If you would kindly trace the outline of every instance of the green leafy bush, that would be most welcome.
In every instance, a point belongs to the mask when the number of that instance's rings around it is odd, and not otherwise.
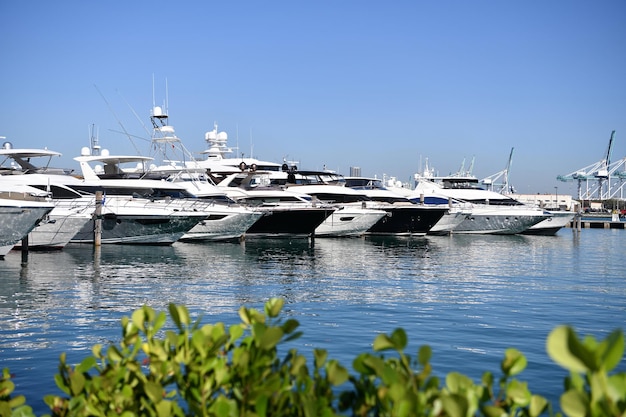
[[[497,379],[487,371],[478,383],[458,372],[450,372],[443,383],[432,374],[430,348],[422,345],[415,358],[405,353],[408,337],[402,328],[374,339],[373,352],[360,354],[353,360],[354,375],[323,350],[314,349],[311,370],[305,357],[293,349],[286,350],[282,358],[277,347],[299,337],[297,320],[281,320],[283,299],[271,299],[264,305],[264,312],[242,307],[239,312],[241,323],[227,327],[223,323],[201,325],[200,320],[192,321],[185,306],[170,304],[168,312],[176,330],[163,330],[168,316],[145,306],[122,320],[122,337],[119,346],[93,346],[91,355],[75,366],[69,366],[63,353],[55,380],[63,395],[49,395],[44,398],[53,416],[178,416],[263,417],[267,416],[328,417],[337,415],[356,416],[419,416],[484,417],[559,415],[544,397],[531,393],[526,383],[515,378],[526,368],[526,357],[515,349],[507,349],[501,364],[502,375]],[[626,416],[626,373],[609,374],[621,361],[624,351],[624,338],[621,331],[615,331],[600,343],[590,336],[580,340],[570,327],[557,327],[547,338],[547,351],[554,361],[570,371],[560,403],[561,410],[568,416]],[[0,416],[33,416],[23,396],[12,396],[14,389],[8,369],[4,371],[0,384]]]

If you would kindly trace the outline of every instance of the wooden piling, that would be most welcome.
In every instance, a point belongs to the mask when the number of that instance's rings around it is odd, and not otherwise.
[[[94,246],[101,246],[102,219],[103,193],[100,191],[96,191],[96,204],[94,216]]]
[[[27,263],[28,261],[29,241],[29,235],[27,234],[22,238],[21,243],[21,261],[23,265]]]

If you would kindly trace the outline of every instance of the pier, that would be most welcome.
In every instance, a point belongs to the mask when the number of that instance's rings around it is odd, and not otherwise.
[[[617,221],[609,219],[582,219],[578,218],[571,221],[568,226],[574,228],[589,228],[612,229],[626,229],[626,222],[617,220]]]

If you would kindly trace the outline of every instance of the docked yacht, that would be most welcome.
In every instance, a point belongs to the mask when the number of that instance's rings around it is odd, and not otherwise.
[[[369,199],[379,203],[374,207],[386,211],[387,215],[383,217],[373,226],[368,230],[368,234],[417,235],[425,235],[433,228],[448,211],[448,207],[431,206],[415,204],[406,197],[387,189],[380,179],[364,177],[345,177],[345,186],[363,192]]]
[[[15,149],[6,143],[0,154],[8,158],[12,158],[15,163],[1,173],[4,180],[32,186],[39,189],[51,192],[55,208],[52,212],[61,215],[69,213],[83,221],[85,212],[90,215],[90,219],[82,224],[81,229],[69,231],[75,222],[49,222],[49,226],[56,226],[59,233],[65,225],[69,230],[61,232],[66,236],[72,234],[71,242],[90,243],[94,242],[94,233],[96,201],[96,194],[99,190],[104,196],[101,214],[102,228],[101,243],[138,243],[164,245],[174,243],[193,227],[208,216],[197,207],[184,207],[171,196],[186,195],[184,188],[177,186],[166,187],[164,182],[158,181],[147,183],[120,182],[113,179],[100,180],[88,165],[88,160],[82,160],[87,178],[78,178],[67,170],[51,169],[48,164],[38,167],[33,164],[33,158],[37,156],[53,156],[61,154],[47,150]],[[40,242],[39,238],[33,235],[34,242]],[[48,230],[47,235],[55,234]],[[34,234],[40,232],[35,228]]]
[[[362,236],[383,217],[387,215],[387,211],[368,207],[368,205],[378,205],[370,200],[365,194],[344,186],[343,178],[335,173],[327,171],[312,171],[292,170],[285,166],[281,172],[269,171],[264,173],[265,181],[272,185],[284,188],[285,190],[307,195],[314,201],[329,206],[336,207],[335,211],[322,222],[315,230],[315,235],[321,237],[339,237]]]
[[[48,197],[48,193],[42,192],[37,189],[22,185],[18,185],[4,181],[0,175],[0,257],[4,257],[15,245],[23,239],[53,210],[54,206]]]
[[[523,234],[540,235],[549,236],[554,235],[561,229],[569,225],[575,217],[576,213],[571,211],[547,210],[547,213],[551,216],[534,225],[522,232]]]
[[[416,186],[413,192],[413,198],[425,198],[435,195],[443,196],[450,200],[450,204],[472,211],[458,226],[453,229],[452,233],[469,234],[514,234],[521,233],[538,223],[550,217],[548,213],[537,207],[526,205],[514,199],[493,191],[486,190],[480,187],[478,179],[469,175],[456,175],[441,177],[430,175],[430,171],[426,171],[427,175],[416,175]]]
[[[444,196],[436,194],[431,194],[427,196],[423,194],[416,196],[413,190],[407,187],[403,184],[398,184],[393,177],[386,182],[386,187],[390,190],[406,197],[413,203],[433,207],[447,208],[446,212],[436,224],[429,230],[427,234],[432,235],[447,235],[452,233],[456,227],[462,223],[471,213],[470,207],[464,207],[458,204],[452,204],[451,200]]]
[[[61,154],[45,149],[14,149],[9,142],[5,142],[0,150],[0,179],[10,183],[36,187],[42,192],[50,190],[50,182],[46,175],[67,175],[72,171],[49,167],[50,161]],[[28,235],[28,250],[40,250],[61,249],[72,239],[75,234],[91,220],[93,209],[88,203],[67,205],[59,203],[56,198],[51,201],[55,204],[54,208]],[[32,159],[47,160],[45,164],[38,166],[33,164]],[[22,241],[16,243],[15,248],[21,248]],[[59,194],[65,198],[67,194],[63,193]],[[76,194],[70,190],[69,194]]]
[[[264,236],[277,237],[311,237],[316,236],[316,230],[332,213],[336,211],[336,207],[329,205],[312,202],[309,195],[286,190],[282,187],[273,185],[267,172],[260,171],[232,173],[216,185],[237,202],[264,212],[264,216],[251,226],[246,233],[246,237]]]
[[[155,105],[150,118],[153,128],[151,143],[151,147],[155,159],[143,175],[162,179],[166,181],[183,187],[194,197],[210,204],[206,209],[209,213],[208,217],[183,236],[180,240],[187,241],[206,240],[215,241],[242,238],[252,225],[256,223],[265,213],[261,211],[242,206],[229,197],[219,188],[215,184],[208,175],[206,169],[201,167],[191,153],[187,150],[182,141],[175,133],[174,127],[169,124],[167,110]]]

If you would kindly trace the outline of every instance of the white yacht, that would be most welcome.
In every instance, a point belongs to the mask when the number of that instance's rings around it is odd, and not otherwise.
[[[46,175],[68,175],[70,170],[51,168],[49,164],[53,157],[57,157],[62,154],[45,149],[14,149],[9,142],[5,142],[0,150],[0,178],[6,182],[17,184],[34,186],[41,191],[49,190],[50,182]],[[93,206],[86,203],[69,205],[59,204],[55,198],[55,207],[28,235],[28,250],[37,250],[62,249],[80,229],[86,225],[92,218]],[[47,160],[46,164],[41,166],[34,166],[32,159]],[[19,241],[14,247],[21,248],[23,242]],[[75,194],[71,190],[69,194]]]
[[[427,196],[421,194],[416,197],[414,190],[408,188],[403,184],[396,182],[395,177],[391,177],[386,183],[389,190],[407,197],[412,203],[423,205],[427,204],[430,207],[434,207],[447,208],[447,210],[438,222],[429,230],[427,234],[432,235],[448,235],[471,214],[471,209],[469,205],[465,207],[459,204],[452,204],[451,199],[438,194],[431,194]]]
[[[229,197],[242,204],[252,207],[265,213],[246,233],[246,237],[260,237],[264,236],[275,237],[315,237],[317,229],[337,208],[330,205],[312,202],[310,195],[286,190],[282,187],[273,185],[267,172],[261,171],[247,172],[230,174],[217,184]]]
[[[88,166],[87,161],[83,161],[88,178],[78,178],[74,175],[69,175],[71,171],[50,168],[48,164],[38,167],[34,165],[32,159],[37,155],[50,157],[61,154],[47,150],[15,149],[6,143],[0,154],[14,161],[7,169],[3,169],[1,178],[14,183],[26,184],[42,190],[50,190],[57,212],[61,215],[65,213],[81,213],[81,222],[86,211],[92,218],[73,234],[70,242],[90,243],[94,241],[94,215],[96,206],[95,196],[97,191],[103,192],[105,196],[101,214],[102,228],[101,243],[115,243],[172,244],[198,223],[206,218],[207,214],[196,207],[182,207],[180,203],[168,196],[186,192],[183,187],[163,187],[164,182],[147,183],[121,183],[116,180],[100,180]],[[61,229],[64,222],[49,223]],[[67,226],[74,223],[67,222]],[[68,228],[67,234],[71,234]]]
[[[152,176],[183,187],[194,197],[211,203],[206,209],[209,213],[208,217],[183,236],[182,240],[186,241],[197,240],[226,240],[243,237],[250,227],[260,219],[265,213],[261,211],[242,206],[229,197],[219,188],[215,184],[207,174],[207,170],[198,165],[196,160],[183,144],[181,139],[176,136],[174,127],[169,124],[167,111],[158,106],[154,106],[150,119],[153,126],[151,145],[156,164],[151,164],[147,173]]]
[[[451,233],[476,234],[514,234],[521,233],[536,224],[550,217],[550,215],[537,207],[526,205],[516,200],[496,192],[486,190],[480,187],[478,179],[470,175],[456,175],[440,177],[436,177],[427,169],[423,175],[416,174],[415,178],[417,183],[413,193],[413,199],[423,198],[427,204],[430,196],[439,195],[449,199],[451,204],[471,210],[470,214],[457,226],[453,229]]]
[[[37,225],[41,220],[53,210],[54,206],[48,197],[49,194],[34,188],[3,181],[0,175],[0,257],[4,257],[15,245],[27,236]]]
[[[314,202],[337,208],[334,212],[323,221],[315,230],[315,235],[321,237],[339,237],[362,236],[382,218],[387,215],[386,211],[369,207],[368,205],[378,205],[370,200],[365,194],[344,186],[343,178],[335,173],[327,171],[316,171],[286,170],[281,172],[271,171],[256,175],[266,177],[260,180],[289,191],[308,195]]]
[[[415,235],[425,235],[435,226],[448,211],[448,207],[434,206],[415,204],[405,196],[394,192],[386,188],[380,179],[365,177],[352,177],[344,177],[346,186],[362,192],[369,198],[379,203],[375,207],[386,211],[388,215],[380,219],[373,227],[368,230],[368,234]]]
[[[575,217],[576,213],[571,211],[547,210],[550,216],[546,219],[534,225],[522,232],[523,234],[542,235],[548,236],[556,234],[560,229],[569,225]]]

